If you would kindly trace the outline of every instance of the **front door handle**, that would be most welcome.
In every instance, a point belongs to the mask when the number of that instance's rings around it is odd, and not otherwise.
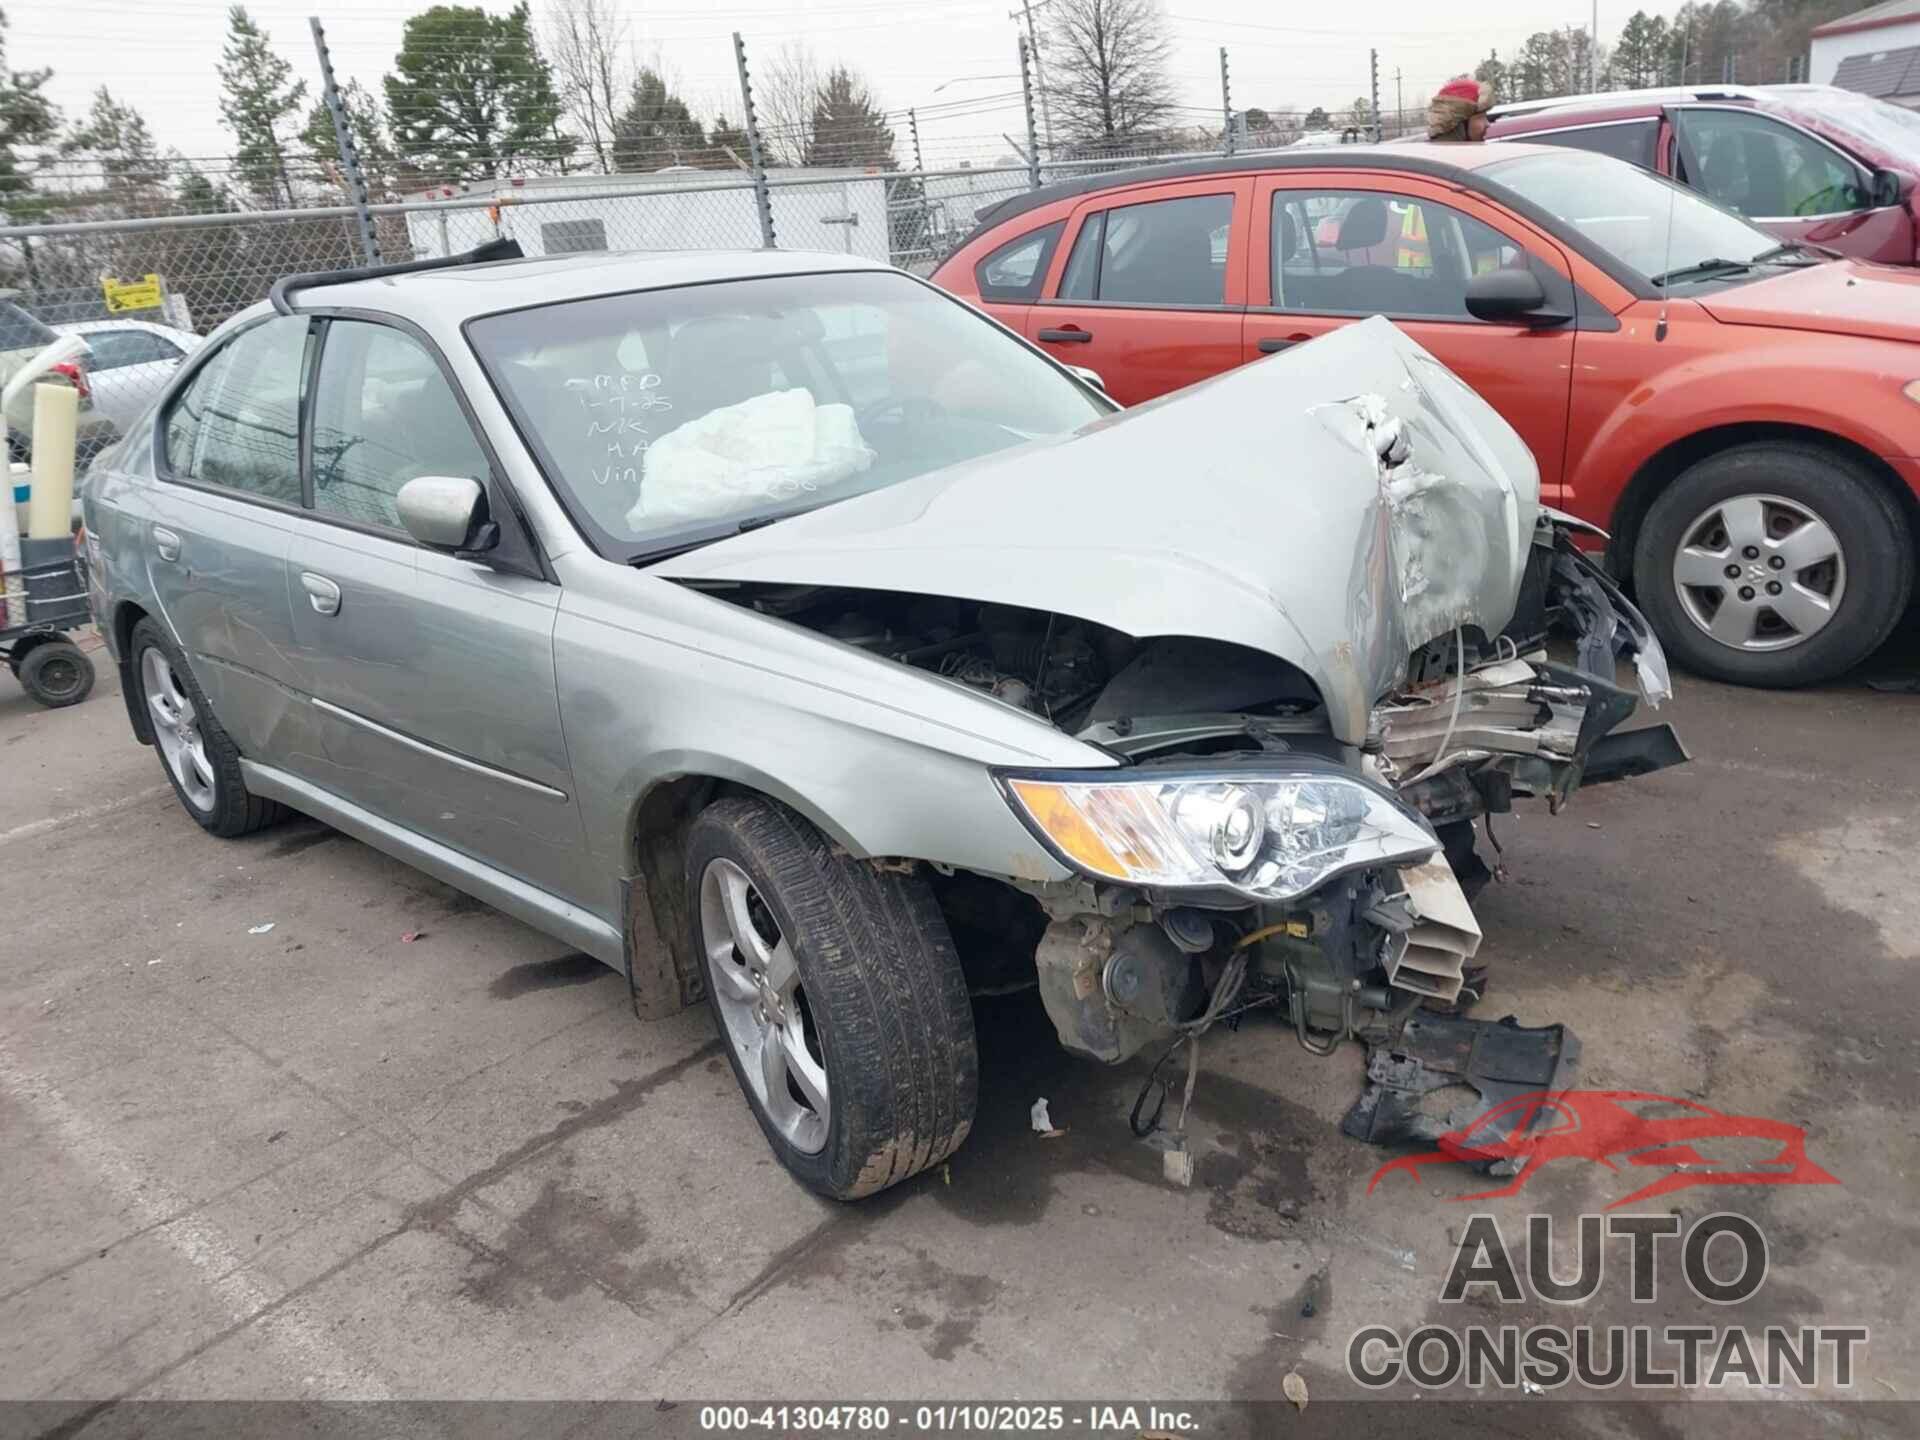
[[[300,579],[312,606],[317,613],[330,616],[338,613],[341,601],[341,590],[337,584],[326,577],[310,572],[301,572]]]
[[[174,562],[178,560],[181,541],[177,533],[160,526],[154,526],[151,533],[156,553],[163,561]]]
[[[1312,337],[1305,335],[1294,335],[1286,337],[1261,337],[1257,343],[1257,350],[1263,354],[1277,353],[1285,350],[1296,344],[1302,343]]]
[[[1076,327],[1067,328],[1048,328],[1039,330],[1037,338],[1044,342],[1075,342],[1082,343],[1089,342],[1094,338],[1092,332]]]

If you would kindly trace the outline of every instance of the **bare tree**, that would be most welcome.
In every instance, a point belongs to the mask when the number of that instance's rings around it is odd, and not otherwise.
[[[1167,70],[1172,53],[1157,0],[1051,0],[1044,39],[1049,96],[1056,122],[1075,142],[1105,142],[1158,128],[1168,119],[1174,107],[1174,90]]]
[[[795,166],[804,165],[811,135],[814,110],[826,78],[809,46],[796,40],[774,53],[771,59],[759,67],[754,81],[755,101],[769,163]]]
[[[633,83],[633,64],[626,54],[628,21],[610,0],[570,0],[569,4],[552,8],[548,44],[555,81],[568,117],[580,129],[603,174],[614,170],[613,146],[620,115]]]

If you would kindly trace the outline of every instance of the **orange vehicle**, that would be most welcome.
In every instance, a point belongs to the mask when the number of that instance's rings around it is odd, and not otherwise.
[[[1629,579],[1668,652],[1695,671],[1738,683],[1782,687],[1830,679],[1863,659],[1886,638],[1909,602],[1920,523],[1920,271],[1873,265],[1786,243],[1670,181],[1608,157],[1543,146],[1414,144],[1211,160],[1091,178],[1040,189],[996,206],[932,277],[1062,360],[1095,371],[1115,398],[1131,406],[1376,313],[1391,318],[1503,414],[1535,453],[1544,502],[1606,530],[1610,566]]]

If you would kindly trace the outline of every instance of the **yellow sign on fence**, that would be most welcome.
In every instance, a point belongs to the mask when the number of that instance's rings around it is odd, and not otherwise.
[[[161,308],[163,300],[160,278],[154,273],[150,273],[137,280],[123,281],[103,276],[102,284],[107,310],[112,314]]]

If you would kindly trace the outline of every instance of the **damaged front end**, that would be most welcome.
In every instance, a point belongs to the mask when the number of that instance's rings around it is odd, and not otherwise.
[[[1109,1064],[1178,1047],[1253,1008],[1277,1011],[1308,1051],[1326,1055],[1351,1038],[1371,1046],[1370,1089],[1347,1128],[1369,1139],[1419,1133],[1421,1096],[1456,1079],[1498,1099],[1503,1086],[1561,1084],[1578,1048],[1559,1026],[1536,1032],[1460,1019],[1482,988],[1472,896],[1492,875],[1478,843],[1519,798],[1560,810],[1579,787],[1655,771],[1687,758],[1668,726],[1621,731],[1639,702],[1616,678],[1629,672],[1654,706],[1668,694],[1665,660],[1638,611],[1573,542],[1578,523],[1541,507],[1531,455],[1499,416],[1400,330],[1375,319],[1075,434],[811,514],[660,568],[685,584],[1024,711],[1086,747],[1078,769],[995,769],[1000,793],[1068,879],[955,874],[932,844],[923,854],[957,937],[985,934],[981,953],[1031,955],[1040,995],[1065,1047]],[[1012,903],[997,922],[977,883],[985,883]]]

